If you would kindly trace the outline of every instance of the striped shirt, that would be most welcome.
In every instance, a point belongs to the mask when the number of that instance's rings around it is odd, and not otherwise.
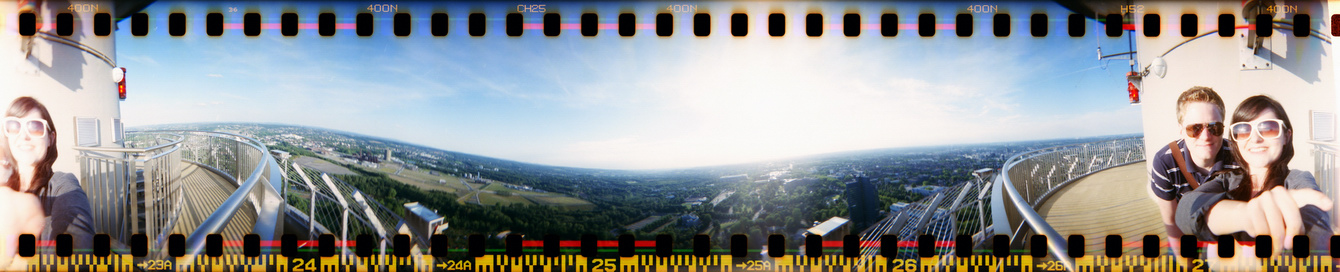
[[[1164,200],[1173,201],[1179,200],[1182,195],[1193,190],[1186,180],[1174,158],[1174,154],[1165,144],[1156,154],[1153,159],[1153,167],[1150,171],[1150,186],[1155,195]],[[1213,173],[1225,169],[1235,169],[1240,168],[1234,161],[1230,145],[1225,139],[1221,148],[1215,157],[1214,164],[1210,169],[1209,173]],[[1183,156],[1184,162],[1190,167],[1196,166],[1189,156],[1185,141],[1180,139],[1176,141],[1179,149],[1177,155]],[[1191,170],[1192,175],[1202,184],[1209,179],[1209,174],[1203,174],[1197,171]]]

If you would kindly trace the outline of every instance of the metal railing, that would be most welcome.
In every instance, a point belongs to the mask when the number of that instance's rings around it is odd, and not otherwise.
[[[287,207],[283,197],[285,189],[279,166],[264,144],[252,138],[232,133],[196,131],[158,131],[163,132],[179,133],[185,137],[182,143],[184,149],[183,160],[207,166],[222,172],[237,185],[237,189],[212,213],[195,228],[186,239],[188,256],[196,256],[202,253],[207,235],[221,233],[232,218],[241,211],[246,202],[252,204],[256,212],[256,220],[251,233],[259,235],[262,241],[273,240],[284,230],[282,224]]]
[[[183,137],[179,135],[152,133],[136,135],[132,134],[127,138],[136,139],[131,145],[153,145],[145,148],[76,147],[81,170],[80,182],[89,199],[95,232],[107,234],[125,244],[131,234],[144,233],[152,237],[172,232],[172,221],[180,211],[182,196],[179,183],[181,154],[179,150]]]
[[[1314,168],[1314,175],[1321,191],[1334,200],[1340,199],[1340,192],[1337,192],[1337,183],[1340,182],[1340,176],[1337,176],[1336,170],[1340,170],[1340,145],[1333,143],[1313,141],[1308,142],[1313,146],[1312,153],[1315,165]],[[1340,213],[1335,212],[1340,206],[1340,201],[1335,201],[1335,206],[1332,207],[1332,221],[1333,228],[1340,226]]]
[[[348,240],[351,234],[373,234],[377,239],[381,252],[385,255],[387,242],[398,233],[399,226],[404,222],[400,216],[357,188],[332,175],[308,168],[304,168],[296,163],[285,163],[285,170],[289,188],[288,204],[305,213],[308,220],[310,239],[316,239],[315,235],[322,233],[332,233],[342,240]],[[346,255],[351,252],[346,248],[341,248]]]
[[[860,239],[864,244],[882,240],[883,235],[894,234],[900,242],[910,242],[917,241],[920,235],[931,235],[938,241],[954,240],[959,234],[974,236],[974,244],[978,244],[987,237],[991,230],[984,228],[991,225],[991,219],[983,214],[989,202],[981,192],[989,186],[990,172],[984,172],[983,176],[948,187],[937,193],[925,197],[914,203],[910,203],[899,211],[886,217],[860,234]],[[874,269],[872,262],[883,246],[893,246],[896,250],[897,245],[880,245],[861,248],[861,258],[855,262],[857,268]],[[915,252],[896,252],[895,258],[906,259],[920,258]],[[946,255],[950,253],[949,248],[936,248],[937,255]],[[951,264],[953,259],[942,259],[940,264]]]
[[[1075,270],[1074,260],[1066,254],[1067,243],[1032,207],[1044,201],[1059,188],[1093,173],[1115,167],[1144,161],[1144,137],[1132,137],[1039,149],[1018,154],[1008,159],[993,184],[991,204],[994,228],[997,234],[1009,233],[1014,243],[1023,241],[1029,229],[1046,236],[1050,255],[1061,263],[1069,270]]]

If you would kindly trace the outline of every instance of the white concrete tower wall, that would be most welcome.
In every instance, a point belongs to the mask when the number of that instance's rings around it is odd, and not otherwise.
[[[96,10],[70,10],[71,1],[43,1],[38,18],[40,31],[55,34],[54,23],[58,13],[68,12],[74,15],[73,35],[60,37],[85,47],[89,50],[44,38],[40,34],[33,36],[31,54],[25,54],[21,50],[22,37],[18,33],[18,7],[14,1],[0,1],[0,63],[0,90],[0,106],[7,109],[9,102],[18,97],[29,96],[36,98],[48,108],[54,121],[52,125],[58,132],[58,159],[53,168],[62,172],[78,173],[77,153],[73,148],[76,144],[76,118],[96,118],[99,126],[97,130],[98,146],[108,146],[119,147],[115,123],[120,119],[120,107],[117,85],[112,79],[112,70],[115,66],[115,35],[95,36],[93,26],[94,14],[103,12],[113,14],[114,1],[86,2],[96,6]],[[94,54],[106,55],[111,64]],[[133,91],[133,77],[127,82]]]
[[[1158,37],[1145,37],[1142,31],[1136,31],[1137,58],[1141,67],[1145,67],[1162,54],[1167,64],[1166,76],[1162,78],[1152,74],[1143,78],[1141,104],[1147,154],[1152,154],[1169,142],[1178,139],[1183,130],[1177,123],[1175,102],[1180,93],[1194,86],[1205,86],[1213,89],[1226,101],[1225,121],[1228,122],[1236,105],[1249,96],[1265,94],[1279,101],[1285,107],[1294,127],[1295,156],[1290,164],[1291,168],[1315,172],[1312,113],[1319,112],[1335,114],[1340,101],[1335,84],[1336,70],[1335,46],[1315,37],[1295,37],[1291,30],[1275,29],[1268,41],[1271,69],[1255,70],[1244,70],[1239,55],[1241,36],[1247,33],[1247,29],[1236,29],[1234,37],[1220,37],[1218,33],[1187,42],[1169,53],[1169,49],[1192,38],[1182,36],[1180,29],[1181,14],[1196,14],[1199,19],[1199,34],[1216,30],[1219,14],[1233,14],[1237,19],[1236,25],[1246,25],[1248,21],[1242,20],[1242,1],[1194,2],[1139,1],[1135,3],[1143,7],[1143,12],[1160,14],[1164,28]],[[1313,30],[1327,31],[1330,27],[1328,15],[1336,3],[1291,1],[1278,3],[1296,6],[1299,12],[1312,15]],[[1292,20],[1294,12],[1276,12],[1274,20]],[[1143,14],[1137,14],[1134,23],[1138,29],[1143,29]],[[1334,139],[1321,142],[1333,144],[1338,142]],[[1331,120],[1330,127],[1337,125]]]

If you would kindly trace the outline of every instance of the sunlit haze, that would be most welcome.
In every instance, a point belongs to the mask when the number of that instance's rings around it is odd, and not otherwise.
[[[192,34],[182,38],[156,34],[138,38],[117,30],[117,62],[128,69],[129,97],[122,103],[123,120],[128,126],[204,122],[247,122],[303,125],[377,136],[452,151],[546,165],[623,169],[652,169],[728,164],[861,149],[1061,138],[1134,133],[1141,132],[1140,107],[1128,104],[1125,77],[1127,61],[1098,62],[1095,53],[1100,45],[1105,53],[1130,51],[1125,39],[1051,37],[1035,38],[1027,35],[920,38],[914,29],[903,29],[897,37],[881,37],[878,30],[865,30],[860,37],[846,37],[834,28],[818,39],[804,36],[803,14],[789,14],[787,36],[766,36],[766,18],[752,18],[750,36],[713,35],[703,38],[693,36],[689,16],[677,16],[674,37],[657,37],[652,30],[640,30],[634,38],[611,35],[583,37],[568,29],[559,37],[545,37],[532,28],[520,37],[506,37],[502,21],[490,21],[486,37],[467,37],[464,18],[453,18],[448,37],[431,37],[427,20],[416,19],[412,37],[394,37],[388,17],[378,21],[375,36],[338,35],[324,38],[309,29],[292,38],[269,33],[251,39],[234,30],[217,39],[199,34],[203,21],[190,21]],[[728,33],[729,7],[711,9],[713,33]],[[145,12],[165,18],[171,6],[151,5]],[[989,17],[979,15],[976,31],[990,33]],[[830,24],[841,23],[841,10],[823,11]],[[651,22],[655,9],[637,12],[640,22]],[[302,14],[316,14],[321,5],[297,6]],[[189,18],[209,11],[185,6]],[[879,15],[863,14],[863,22],[877,24]],[[563,23],[577,23],[577,14],[564,14]],[[262,12],[268,21],[278,21],[278,12]],[[526,23],[539,23],[540,16],[526,15]],[[1026,32],[1027,23],[1015,22],[1017,32]],[[941,31],[936,35],[953,36],[953,31]]]

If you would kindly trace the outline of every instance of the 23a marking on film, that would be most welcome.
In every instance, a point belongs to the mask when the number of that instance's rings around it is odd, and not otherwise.
[[[172,264],[171,260],[148,260],[135,265],[144,270],[168,270],[172,269]]]

